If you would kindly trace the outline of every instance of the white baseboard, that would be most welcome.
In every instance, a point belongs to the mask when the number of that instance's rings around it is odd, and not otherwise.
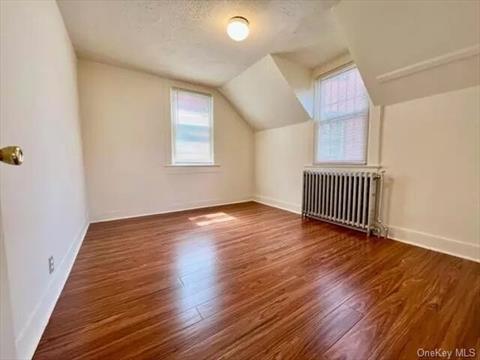
[[[480,262],[480,245],[462,242],[453,239],[405,228],[393,226],[389,226],[389,238],[402,242],[431,250],[466,259],[471,260],[476,262]]]
[[[206,201],[191,203],[187,205],[179,206],[168,210],[160,211],[153,211],[149,212],[145,211],[135,211],[131,213],[127,214],[122,214],[119,212],[112,212],[100,215],[91,220],[91,223],[97,223],[116,220],[126,219],[146,216],[166,214],[171,213],[206,208],[211,207],[220,206],[243,203],[248,202],[255,201],[251,198],[247,198],[245,199],[235,200],[227,202],[210,201]]]
[[[301,214],[301,205],[299,205],[292,203],[278,200],[268,197],[259,195],[255,195],[253,199],[253,201],[269,206],[275,207],[284,210],[295,213],[296,214]]]
[[[389,229],[389,238],[405,243],[438,252],[458,257],[477,262],[480,262],[480,245],[462,242],[452,239],[415,230],[399,227],[387,225]],[[259,195],[255,195],[253,200],[256,202],[298,214],[301,214],[301,206],[293,203],[290,203]]]
[[[32,358],[60,295],[67,280],[85,236],[90,223],[86,222],[73,242],[66,254],[61,261],[56,271],[57,275],[52,279],[39,302],[32,313],[26,326],[20,332],[16,340],[17,355],[19,359],[30,359]]]

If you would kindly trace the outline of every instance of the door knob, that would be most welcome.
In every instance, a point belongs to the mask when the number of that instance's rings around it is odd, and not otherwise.
[[[21,165],[23,161],[23,152],[21,148],[17,146],[9,146],[0,149],[0,161],[12,165]]]

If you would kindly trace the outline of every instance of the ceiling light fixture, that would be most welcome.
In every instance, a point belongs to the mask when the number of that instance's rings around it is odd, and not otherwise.
[[[243,17],[239,16],[235,16],[230,19],[227,28],[227,32],[230,37],[231,38],[236,41],[242,41],[248,37],[249,33],[249,23],[247,19]]]

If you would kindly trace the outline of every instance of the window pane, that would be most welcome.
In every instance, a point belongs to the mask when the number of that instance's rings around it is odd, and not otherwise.
[[[353,68],[345,71],[333,76],[320,81],[320,86],[316,88],[320,93],[320,121],[341,117],[357,112],[368,111],[368,96],[362,80],[357,69]]]
[[[360,115],[340,120],[335,120],[319,122],[316,125],[317,136],[316,137],[318,142],[316,152],[316,159],[320,162],[345,162],[360,163],[364,162],[366,156],[367,126],[368,122],[364,115]]]
[[[212,122],[211,109],[211,96],[175,89],[173,99],[173,122],[175,138],[174,141],[174,163],[213,163],[211,131]]]
[[[316,162],[332,162],[361,163],[366,161],[366,148],[368,124],[368,114],[369,102],[367,93],[357,68],[351,68],[335,75],[318,81],[316,87],[317,91],[316,134]]]

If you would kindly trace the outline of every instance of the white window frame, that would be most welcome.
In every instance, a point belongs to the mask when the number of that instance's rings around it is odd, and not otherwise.
[[[214,150],[214,107],[213,94],[184,88],[176,87],[172,87],[170,90],[170,97],[171,119],[170,123],[171,125],[171,164],[174,166],[210,166],[215,165]],[[176,95],[178,91],[188,92],[198,94],[209,97],[210,100],[209,105],[210,141],[210,161],[206,162],[180,162],[176,161],[176,118],[177,120],[176,111]]]
[[[313,158],[313,165],[326,166],[334,165],[347,166],[351,165],[356,166],[366,166],[368,163],[369,154],[370,130],[372,109],[372,105],[369,98],[369,108],[367,112],[367,122],[365,128],[365,147],[364,152],[365,156],[363,161],[336,161],[332,162],[326,161],[318,161],[317,159],[318,141],[319,143],[318,134],[318,128],[320,125],[320,111],[319,107],[320,99],[320,92],[317,85],[320,81],[333,77],[341,73],[352,69],[357,68],[356,64],[350,63],[323,74],[315,78],[314,85],[314,135]]]

